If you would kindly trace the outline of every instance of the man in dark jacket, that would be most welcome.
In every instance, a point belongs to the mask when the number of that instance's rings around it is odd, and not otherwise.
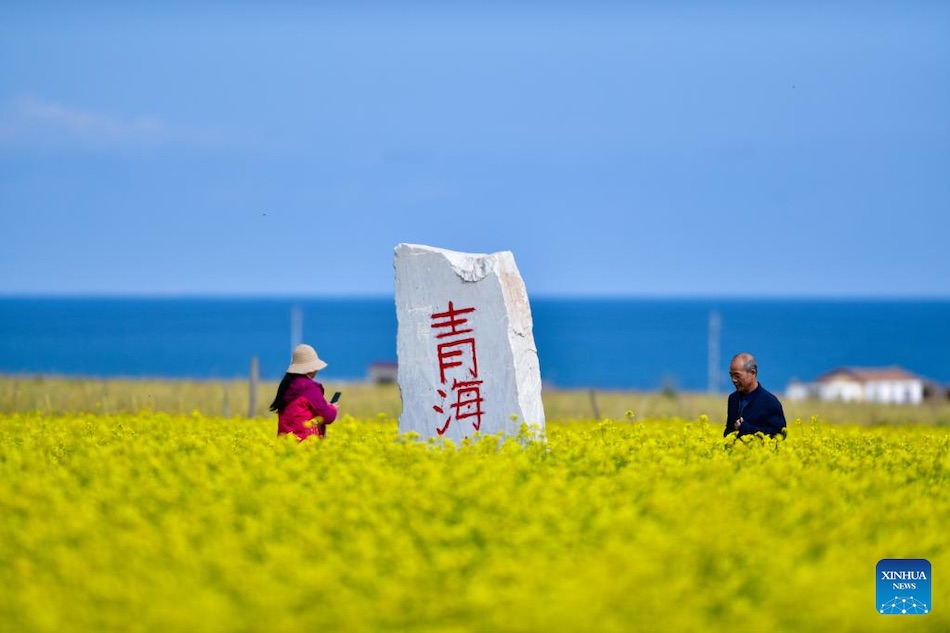
[[[782,406],[778,398],[760,385],[757,379],[757,365],[753,355],[746,353],[740,353],[733,358],[730,367],[730,377],[737,391],[729,395],[727,406],[727,415],[724,436],[737,431],[739,436],[761,432],[773,437],[787,435],[786,422]]]

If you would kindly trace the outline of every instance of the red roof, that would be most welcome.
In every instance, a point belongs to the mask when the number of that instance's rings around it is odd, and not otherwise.
[[[862,383],[880,381],[903,380],[920,380],[920,377],[898,366],[880,368],[869,368],[847,367],[838,368],[824,374],[817,378],[815,382],[829,382],[836,379],[850,379]]]

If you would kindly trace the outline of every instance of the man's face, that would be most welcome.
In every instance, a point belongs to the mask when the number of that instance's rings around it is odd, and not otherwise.
[[[749,393],[754,389],[756,382],[756,373],[753,371],[748,371],[744,369],[742,361],[737,360],[732,363],[730,367],[730,377],[733,384],[737,391],[744,393]]]

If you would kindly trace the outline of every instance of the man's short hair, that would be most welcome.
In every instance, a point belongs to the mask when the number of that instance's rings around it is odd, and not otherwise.
[[[752,354],[746,353],[741,353],[736,356],[742,361],[742,366],[744,370],[751,373],[753,372],[757,373],[757,364],[755,358]]]

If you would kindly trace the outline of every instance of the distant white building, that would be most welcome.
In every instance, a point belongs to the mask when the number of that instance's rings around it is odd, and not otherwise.
[[[815,398],[826,401],[863,402],[871,402],[891,404],[920,404],[924,397],[924,379],[898,367],[894,366],[883,368],[839,368],[822,375],[810,384],[794,381],[787,386],[786,397],[790,400],[799,400],[807,398]]]
[[[377,361],[370,364],[367,377],[369,381],[374,384],[386,384],[395,383],[397,378],[397,363],[388,361]]]

